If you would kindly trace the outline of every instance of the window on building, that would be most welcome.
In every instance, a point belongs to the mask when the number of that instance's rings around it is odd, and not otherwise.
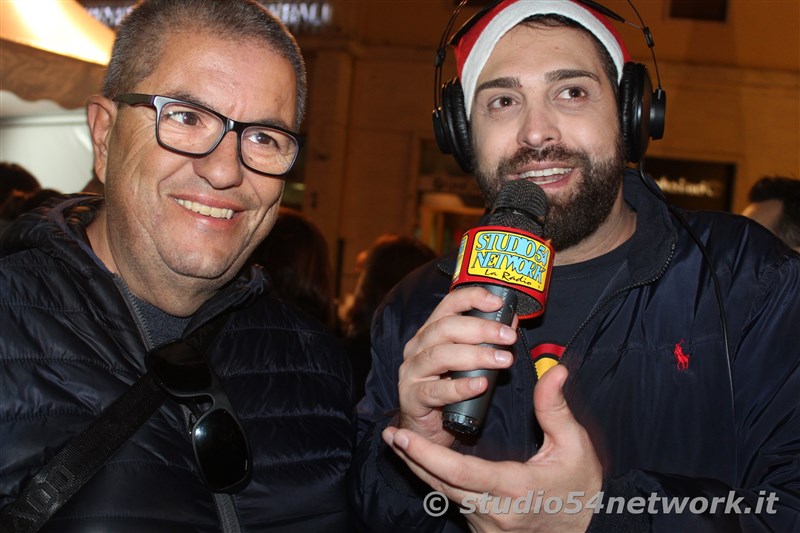
[[[709,21],[716,21],[725,22],[727,15],[727,0],[671,0],[669,10],[670,17]]]

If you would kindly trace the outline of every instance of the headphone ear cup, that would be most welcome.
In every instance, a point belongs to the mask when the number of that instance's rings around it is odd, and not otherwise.
[[[461,169],[468,173],[472,173],[472,154],[469,123],[465,111],[463,90],[459,80],[455,78],[442,86],[441,103],[441,127],[443,135],[447,142],[449,151],[443,150],[441,142],[439,145],[444,153],[451,153]]]
[[[665,126],[666,102],[666,92],[659,87],[653,92],[652,98],[649,125],[650,137],[655,140],[663,138]]]
[[[652,87],[645,66],[641,64],[628,62],[623,66],[623,73],[619,88],[620,127],[626,149],[626,157],[629,162],[638,163],[644,155],[649,144],[650,134],[649,128]]]
[[[446,132],[447,132],[448,128],[445,122],[443,108],[440,106],[434,108],[432,115],[433,130],[436,142],[438,147],[443,154],[451,154],[452,152],[450,140]]]

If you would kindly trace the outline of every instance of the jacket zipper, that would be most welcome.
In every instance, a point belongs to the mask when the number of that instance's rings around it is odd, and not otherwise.
[[[570,348],[581,332],[600,312],[606,306],[613,300],[622,294],[630,291],[636,288],[642,287],[653,283],[662,277],[666,271],[675,253],[676,243],[673,241],[670,248],[670,252],[664,263],[658,273],[652,278],[635,283],[619,289],[605,298],[601,303],[594,308],[575,332],[567,343],[562,360],[570,355]]]
[[[223,533],[241,533],[241,529],[232,494],[212,493],[212,495],[222,530]],[[126,284],[120,279],[115,276],[114,281],[118,288],[125,293],[124,299],[128,308],[132,313],[134,319],[141,334],[146,350],[149,351],[154,347],[151,334],[144,320],[139,307],[134,296]],[[185,406],[180,406],[187,432],[191,429],[191,411]]]
[[[115,276],[113,277],[114,283],[123,294],[126,305],[131,312],[142,337],[146,352],[153,349],[152,337],[144,319],[135,297],[132,293],[127,285],[119,277]]]

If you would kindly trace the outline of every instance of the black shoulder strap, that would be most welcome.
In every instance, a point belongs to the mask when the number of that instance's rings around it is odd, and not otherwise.
[[[19,533],[36,532],[82,487],[153,414],[167,398],[150,374],[146,373],[84,430],[70,442],[24,486],[18,498],[0,511],[0,531]],[[227,318],[227,313],[223,313],[194,332],[188,340],[206,349],[221,330]]]
[[[150,374],[145,374],[124,394],[106,409],[103,414],[67,445],[26,484],[17,500],[5,507],[0,514],[0,530],[16,532],[37,532],[57,510],[73,496],[159,407],[166,398]]]

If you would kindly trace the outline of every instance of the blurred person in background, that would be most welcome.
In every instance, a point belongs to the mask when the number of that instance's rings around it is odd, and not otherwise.
[[[19,164],[3,160],[0,164],[0,232],[24,210],[24,206],[31,194],[42,189],[38,179],[28,170]]]
[[[286,302],[318,320],[331,331],[336,330],[335,300],[333,278],[328,245],[320,229],[300,212],[287,207],[281,207],[274,226],[269,234],[255,250],[248,261],[248,265],[259,264],[267,273],[271,290]]]
[[[754,220],[769,230],[796,251],[800,251],[800,180],[781,176],[765,176],[757,181],[750,189],[748,197],[749,203],[742,212],[743,215]]]
[[[394,286],[404,277],[418,267],[436,258],[435,251],[414,237],[394,234],[383,234],[376,239],[363,255],[363,261],[350,306],[345,310],[342,328],[343,341],[353,370],[355,394],[356,399],[363,397],[365,382],[371,367],[370,334],[370,327],[375,310]]]
[[[16,191],[19,193],[31,193],[39,190],[41,186],[37,178],[28,170],[19,164],[3,160],[0,164],[0,205]]]
[[[49,199],[61,196],[62,192],[56,189],[50,188],[43,188],[28,195],[22,204],[20,214],[44,205]]]
[[[11,224],[14,220],[24,213],[42,205],[51,198],[61,196],[61,192],[55,189],[47,188],[40,189],[33,192],[25,193],[18,191],[14,191],[0,206],[0,231]]]

